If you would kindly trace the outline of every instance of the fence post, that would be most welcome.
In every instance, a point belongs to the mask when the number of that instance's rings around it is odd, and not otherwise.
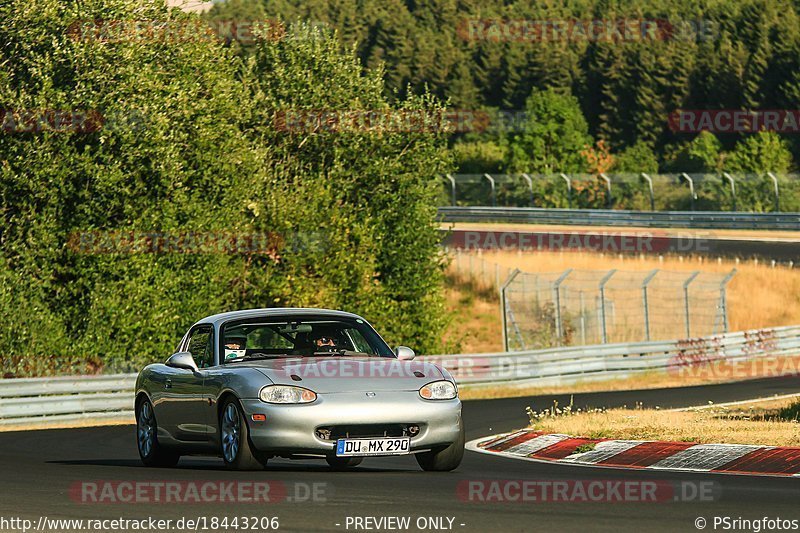
[[[580,312],[581,334],[581,344],[584,345],[586,344],[586,325],[585,306],[584,293],[582,290],[579,292],[580,304]]]
[[[507,329],[508,323],[508,315],[506,290],[520,272],[520,269],[515,269],[500,288],[500,300],[502,324],[502,336],[504,351],[508,352],[509,349]]]
[[[695,271],[683,284],[684,297],[685,311],[685,321],[686,337],[691,339],[690,313],[689,294],[689,286],[700,273],[699,271]]]
[[[496,207],[496,186],[495,181],[493,177],[487,173],[485,173],[484,176],[489,182],[491,187],[491,189],[492,207]]]
[[[720,285],[720,298],[723,316],[723,332],[727,333],[729,329],[728,315],[727,300],[727,285],[735,274],[737,273],[737,269],[734,268],[722,281]]]
[[[645,336],[645,341],[650,341],[651,339],[650,327],[648,293],[648,285],[655,277],[659,271],[659,269],[655,269],[645,278],[642,284],[642,290],[644,314]]]
[[[611,269],[601,280],[599,286],[601,305],[601,320],[602,344],[607,344],[608,340],[606,317],[605,287],[607,283],[617,271],[616,269]]]
[[[641,173],[642,177],[648,182],[649,189],[650,203],[651,211],[655,211],[654,202],[654,191],[652,178],[646,173]]]
[[[560,299],[560,286],[565,279],[572,273],[573,269],[569,268],[553,283],[553,296],[555,316],[556,341],[560,344],[562,335],[562,323]]]
[[[723,173],[723,177],[730,182],[731,190],[733,205],[733,211],[736,212],[737,210],[737,203],[736,192],[735,181],[733,177],[728,173]]]
[[[774,185],[775,203],[775,212],[780,212],[779,184],[776,176],[771,172],[767,172],[768,176],[772,179]]]
[[[607,206],[609,209],[612,208],[613,202],[612,189],[612,185],[611,180],[605,173],[601,173],[600,176],[606,183],[607,187]]]
[[[531,207],[535,207],[535,199],[532,180],[528,174],[523,172],[522,176],[527,182],[528,184],[531,197]]]
[[[449,174],[446,175],[451,184],[451,203],[454,208],[456,205],[456,180]]]
[[[695,193],[694,181],[686,172],[681,174],[688,183],[690,187],[690,205],[691,211],[694,211]]]
[[[565,173],[561,173],[560,175],[565,181],[567,185],[567,198],[568,208],[572,208],[572,191],[571,180]]]

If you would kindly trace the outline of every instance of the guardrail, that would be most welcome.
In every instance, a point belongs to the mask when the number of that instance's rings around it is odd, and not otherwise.
[[[683,367],[717,361],[736,361],[785,355],[800,355],[800,326],[793,326],[732,333],[700,338],[662,342],[627,343],[557,348],[533,351],[429,356],[418,358],[423,361],[440,363],[452,373],[462,387],[475,388],[502,386],[533,386],[566,385],[584,381],[618,378],[649,371],[674,369],[678,371]],[[18,426],[73,422],[80,420],[130,420],[133,416],[133,392],[136,374],[120,374],[107,376],[10,379],[0,380],[0,426]]]
[[[696,212],[678,211],[641,211],[619,210],[569,209],[521,207],[448,207],[438,207],[439,218],[444,222],[487,222],[524,223],[550,225],[570,225],[624,227],[680,228],[693,229],[747,229],[800,231],[800,213],[760,213],[700,211]]]
[[[692,339],[555,348],[539,350],[466,355],[449,355],[423,359],[434,360],[449,369],[460,385],[470,387],[482,387],[502,385],[521,386],[538,386],[567,385],[579,382],[627,377],[639,373],[661,370],[679,373],[694,366],[716,362],[733,362],[786,355],[800,355],[800,326],[786,327],[736,332]]]
[[[100,420],[127,419],[133,417],[133,393],[136,378],[136,374],[116,374],[118,375],[39,378],[7,379],[0,380],[0,426],[38,424],[43,422],[64,423],[84,419]]]

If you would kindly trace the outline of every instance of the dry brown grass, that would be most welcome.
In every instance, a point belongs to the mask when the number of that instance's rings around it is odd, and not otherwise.
[[[632,256],[577,252],[489,252],[483,254],[483,258],[507,268],[516,268],[529,272],[559,272],[568,268],[594,270],[616,269],[634,271],[648,271],[657,268],[673,271],[687,271],[728,272],[734,267],[738,271],[728,287],[729,321],[731,332],[758,328],[800,324],[800,270],[781,266],[772,267],[764,262],[743,261],[738,263],[732,260],[710,260],[701,256],[683,258],[668,256],[662,258],[647,256]]]
[[[447,306],[452,315],[452,320],[448,329],[445,333],[443,340],[446,346],[451,346],[460,353],[482,353],[502,351],[501,321],[499,306],[499,299],[492,288],[476,286],[465,280],[458,279],[452,275],[448,277],[445,292]]]
[[[751,444],[760,445],[800,446],[800,424],[796,421],[783,421],[776,418],[779,409],[794,403],[797,399],[787,399],[772,403],[770,407],[754,405],[748,408],[726,409],[722,408],[691,411],[666,411],[646,409],[616,409],[566,415],[546,416],[536,419],[533,427],[543,431],[595,438],[633,440],[652,440],[701,443]]]
[[[91,418],[69,421],[52,421],[44,419],[38,422],[30,422],[19,424],[8,424],[0,426],[0,432],[26,431],[56,429],[63,429],[93,427],[123,425],[131,425],[136,423],[133,414],[128,418],[111,419],[103,418],[95,419]]]
[[[754,239],[769,239],[792,240],[800,241],[800,236],[797,231],[785,230],[775,230],[717,229],[690,230],[677,228],[663,228],[629,227],[566,225],[555,225],[516,223],[443,223],[439,226],[444,230],[483,230],[506,231],[535,232],[576,232],[583,231],[602,232],[618,234],[632,234],[641,233],[653,235],[709,237],[718,237]]]

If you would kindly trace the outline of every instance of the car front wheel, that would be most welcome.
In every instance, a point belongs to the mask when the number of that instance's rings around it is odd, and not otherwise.
[[[445,448],[427,452],[417,453],[415,456],[418,463],[421,468],[426,471],[449,471],[453,470],[459,466],[463,458],[465,442],[465,434],[463,425],[462,425],[457,440]]]
[[[137,441],[137,445],[140,457],[144,465],[150,467],[168,467],[175,466],[178,462],[181,456],[176,452],[166,449],[159,444],[157,434],[158,428],[153,407],[149,399],[144,399],[138,403],[136,411]]]
[[[266,467],[267,458],[253,448],[249,438],[249,430],[242,409],[238,400],[231,398],[226,401],[220,413],[220,434],[221,454],[226,466],[232,470],[258,470]]]

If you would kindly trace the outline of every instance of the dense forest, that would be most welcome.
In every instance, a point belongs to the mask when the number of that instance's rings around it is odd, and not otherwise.
[[[460,172],[575,172],[579,171],[750,172],[795,170],[800,147],[795,134],[721,133],[703,136],[670,128],[670,116],[678,110],[797,110],[800,106],[800,22],[797,3],[790,0],[580,0],[536,2],[485,0],[387,0],[230,0],[217,4],[208,15],[211,19],[305,21],[334,28],[344,48],[354,47],[364,67],[385,66],[385,90],[391,99],[429,90],[454,109],[496,111],[501,115],[489,131],[455,134],[452,140]],[[533,123],[546,124],[555,140],[552,155],[537,153],[527,137]],[[579,157],[578,151],[591,144],[590,157]],[[499,120],[520,111],[523,120]],[[540,108],[549,116],[534,115]]]

